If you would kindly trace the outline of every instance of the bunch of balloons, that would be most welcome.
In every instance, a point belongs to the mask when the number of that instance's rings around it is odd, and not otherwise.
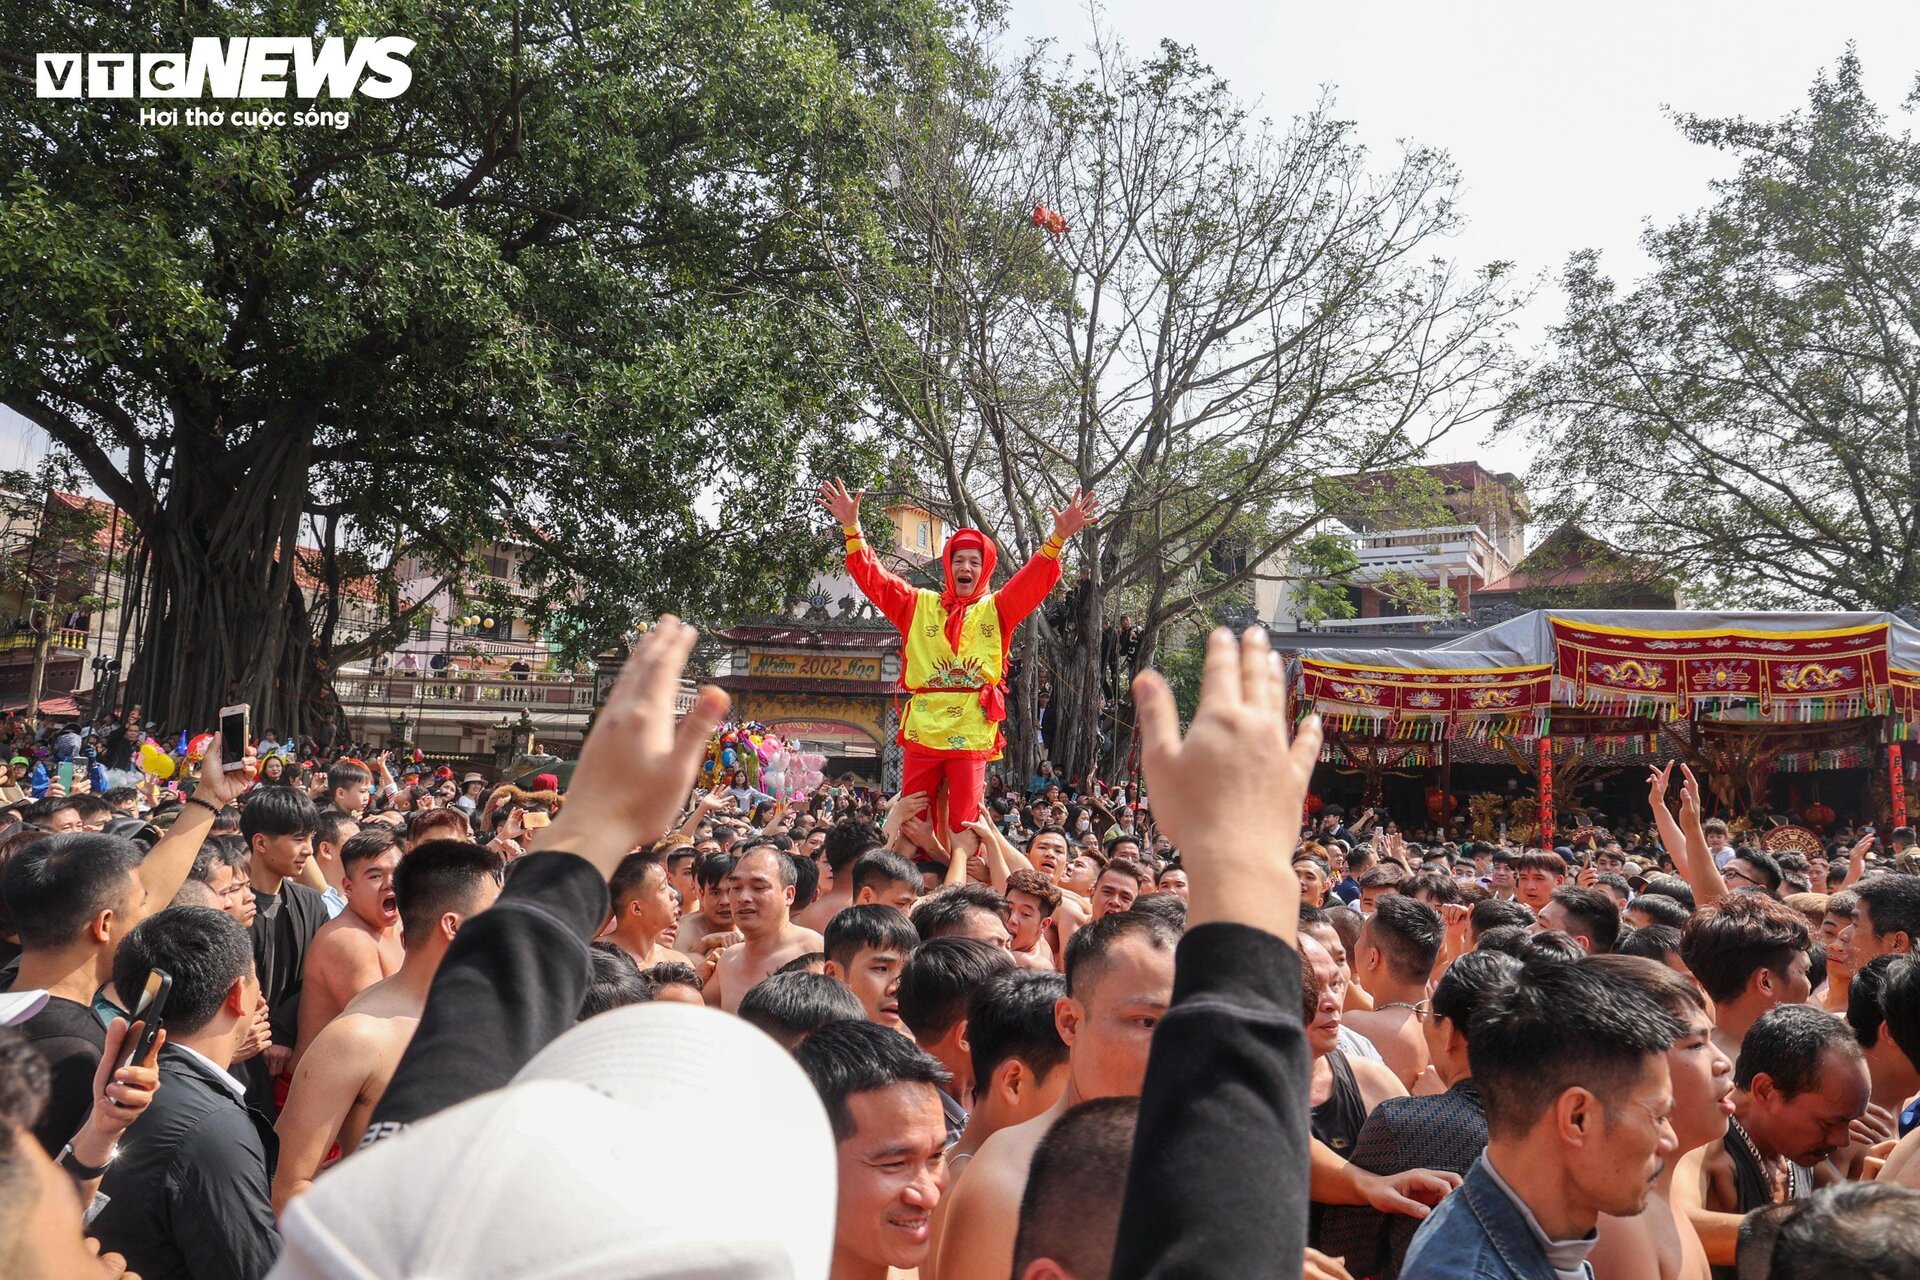
[[[744,775],[746,785],[785,800],[802,800],[822,782],[826,756],[816,752],[800,752],[763,724],[752,722],[742,724],[726,723],[710,738],[707,756],[701,768],[700,783],[709,788],[728,783],[736,769]]]

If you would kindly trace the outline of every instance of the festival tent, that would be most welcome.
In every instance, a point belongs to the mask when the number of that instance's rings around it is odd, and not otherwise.
[[[1780,722],[1811,722],[1890,714],[1904,737],[1920,717],[1920,630],[1892,613],[1847,613],[1542,610],[1525,614],[1429,650],[1315,649],[1299,653],[1295,681],[1302,704],[1351,726],[1370,720],[1377,731],[1408,724],[1414,737],[1496,733],[1533,736],[1549,730],[1556,709],[1675,719],[1696,715]]]
[[[1903,822],[1914,762],[1901,754],[1920,722],[1920,628],[1891,613],[1843,613],[1544,610],[1525,614],[1432,649],[1316,649],[1299,651],[1292,666],[1297,712],[1318,711],[1328,728],[1324,762],[1356,766],[1376,794],[1382,771],[1440,765],[1439,785],[1426,788],[1429,815],[1456,812],[1452,766],[1509,761],[1537,783],[1544,836],[1553,831],[1553,772],[1558,769],[1641,764],[1688,756],[1712,769],[1719,808],[1731,814],[1765,806],[1772,775],[1877,771],[1888,812]],[[1828,811],[1815,791],[1795,811]]]

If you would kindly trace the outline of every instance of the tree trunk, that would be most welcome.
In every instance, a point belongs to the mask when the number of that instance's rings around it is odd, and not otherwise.
[[[53,631],[53,619],[50,610],[37,610],[37,602],[30,601],[30,620],[36,611],[40,620],[35,629],[35,643],[32,668],[26,698],[27,723],[37,733],[42,727],[39,705],[43,693],[46,670],[49,658]]]
[[[284,739],[311,734],[325,739],[337,732],[337,709],[326,666],[317,648],[297,566],[300,515],[308,493],[307,472],[312,422],[276,422],[246,454],[246,463],[183,426],[172,487],[156,527],[142,531],[141,554],[149,595],[143,635],[129,677],[129,698],[170,729],[210,730],[223,704],[247,702],[256,731],[271,729]],[[258,536],[263,527],[275,530],[269,539]]]

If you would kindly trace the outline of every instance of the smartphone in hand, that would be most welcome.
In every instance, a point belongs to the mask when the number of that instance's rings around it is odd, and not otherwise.
[[[251,740],[249,704],[238,704],[221,708],[220,716],[222,772],[242,771],[245,766],[245,755]]]
[[[153,1045],[164,1024],[164,1014],[173,980],[168,972],[156,968],[150,970],[142,994],[130,1016],[129,1022],[144,1022],[143,1030],[137,1042],[130,1035],[123,1043],[121,1056],[115,1067],[116,1072],[136,1062],[144,1062],[153,1049]]]

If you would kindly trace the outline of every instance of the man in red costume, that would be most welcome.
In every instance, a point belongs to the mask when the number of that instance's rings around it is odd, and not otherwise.
[[[989,588],[998,553],[992,540],[979,530],[963,529],[952,535],[943,551],[945,593],[919,590],[884,568],[865,542],[859,526],[860,493],[850,493],[838,478],[820,487],[820,502],[843,526],[848,572],[863,592],[902,633],[902,684],[910,698],[897,738],[904,751],[902,794],[926,794],[932,815],[941,786],[945,784],[947,843],[953,855],[948,880],[960,879],[978,838],[965,827],[979,815],[986,761],[999,758],[1005,741],[1000,726],[1006,715],[1004,673],[1012,632],[1042,601],[1060,578],[1059,557],[1065,541],[1092,520],[1097,505],[1092,494],[1079,491],[1066,507],[1053,512],[1053,528],[1046,544],[995,593]]]

